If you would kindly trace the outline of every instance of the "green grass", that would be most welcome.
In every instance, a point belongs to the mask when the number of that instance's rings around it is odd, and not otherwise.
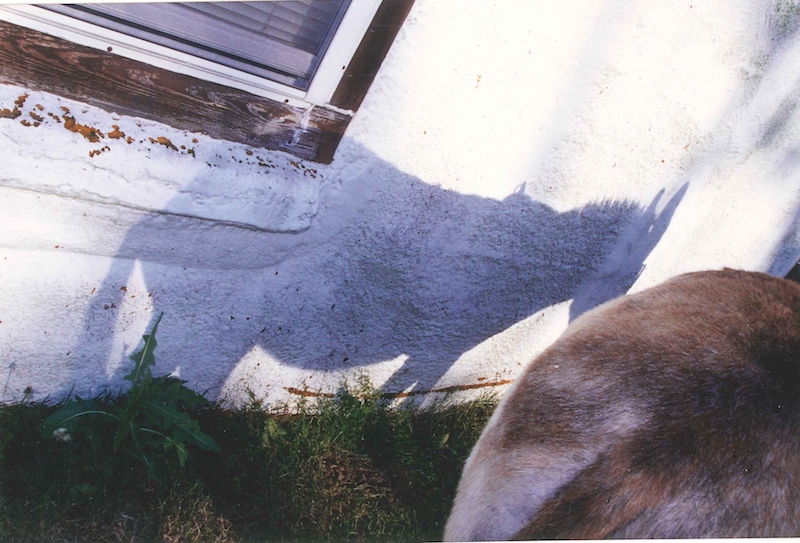
[[[58,408],[29,402],[0,408],[0,542],[150,541],[185,542],[348,541],[428,541],[440,539],[465,459],[496,404],[493,396],[460,405],[445,405],[422,411],[405,408],[393,409],[365,382],[353,388],[344,387],[335,397],[301,407],[299,412],[268,412],[255,402],[248,409],[228,410],[212,405],[187,410],[219,447],[220,453],[190,445],[182,468],[173,453],[153,448],[151,459],[161,476],[154,478],[150,469],[125,447],[114,447],[116,428],[102,420],[88,418],[63,441],[41,434],[41,423]],[[112,398],[97,398],[101,408],[112,409]]]

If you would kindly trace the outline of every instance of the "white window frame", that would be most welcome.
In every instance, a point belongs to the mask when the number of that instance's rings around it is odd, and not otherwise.
[[[332,107],[328,103],[369,26],[382,0],[352,0],[329,46],[306,91],[301,90],[231,68],[163,46],[28,4],[0,5],[0,20],[61,38],[78,44],[113,53],[126,58],[143,62],[163,69],[246,91],[253,94],[303,108],[318,106]],[[70,3],[92,3],[93,0],[71,0]],[[42,0],[35,3],[63,3],[56,0]]]

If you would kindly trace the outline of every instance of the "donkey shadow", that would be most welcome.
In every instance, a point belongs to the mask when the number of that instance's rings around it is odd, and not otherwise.
[[[123,287],[137,268],[153,295],[152,310],[166,313],[159,329],[158,367],[166,373],[177,368],[190,387],[215,395],[242,357],[256,345],[284,364],[312,372],[365,367],[402,356],[406,358],[391,384],[400,391],[415,384],[419,389],[431,388],[463,353],[540,310],[572,299],[573,316],[627,290],[636,278],[645,259],[665,231],[686,187],[662,205],[663,190],[646,208],[632,201],[604,201],[560,213],[518,191],[501,201],[444,190],[406,174],[373,156],[367,169],[354,178],[340,180],[341,186],[325,202],[308,230],[297,233],[273,233],[170,214],[148,214],[129,230],[110,270],[85,314],[85,333],[78,348],[90,349],[108,363],[115,323],[123,319]],[[603,289],[602,274],[614,268],[614,279]],[[620,260],[609,267],[609,258]],[[96,365],[88,371],[104,371]]]

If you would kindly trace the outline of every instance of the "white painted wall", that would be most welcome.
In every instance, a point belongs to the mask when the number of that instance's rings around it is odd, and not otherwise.
[[[800,254],[800,124],[797,117],[800,82],[800,4],[784,1],[585,1],[562,3],[519,0],[418,0],[330,166],[303,164],[284,154],[259,151],[30,91],[18,119],[0,119],[0,375],[3,401],[19,400],[28,385],[36,398],[94,394],[119,385],[143,333],[160,310],[165,313],[158,335],[157,372],[177,372],[194,388],[239,404],[251,393],[272,403],[293,398],[290,387],[330,392],[363,371],[389,392],[420,391],[509,380],[577,315],[600,302],[686,271],[727,266],[785,274]],[[105,138],[94,144],[55,121],[64,106],[80,122],[109,134],[115,124],[133,141]],[[25,89],[0,85],[0,109],[10,108]],[[31,110],[45,118],[40,126],[24,126]],[[166,136],[176,149],[149,141]]]

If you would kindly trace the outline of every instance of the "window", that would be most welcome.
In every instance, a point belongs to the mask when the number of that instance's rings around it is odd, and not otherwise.
[[[282,0],[258,2],[122,3],[14,5],[0,5],[0,82],[26,85],[118,111],[163,121],[179,128],[204,131],[210,135],[272,149],[280,149],[307,159],[327,163],[412,5],[414,0]],[[232,116],[238,126],[231,126]]]
[[[262,2],[127,3],[52,5],[40,6],[46,9],[161,45],[302,90],[306,90],[349,4],[343,0],[306,0],[308,1]]]
[[[51,4],[15,6],[0,6],[0,18],[95,48],[109,50],[119,55],[173,71],[212,81],[267,97],[317,105],[325,104],[333,93],[345,66],[349,63],[380,4],[380,0],[285,0],[256,2],[202,2],[180,3],[147,2],[82,4]]]

